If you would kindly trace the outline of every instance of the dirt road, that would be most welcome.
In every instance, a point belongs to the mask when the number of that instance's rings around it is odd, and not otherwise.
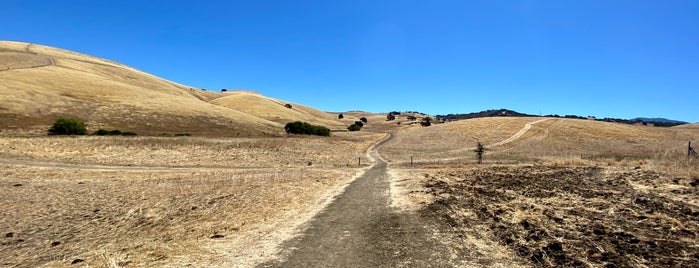
[[[389,182],[386,162],[379,157],[377,149],[393,137],[389,137],[370,150],[370,156],[375,159],[375,164],[359,178],[352,182],[340,196],[312,220],[303,234],[285,243],[281,260],[264,264],[260,267],[380,267],[413,266],[421,267],[430,266],[454,266],[450,261],[448,251],[443,245],[431,238],[437,221],[432,220],[428,217],[410,214],[398,211],[390,207]]]

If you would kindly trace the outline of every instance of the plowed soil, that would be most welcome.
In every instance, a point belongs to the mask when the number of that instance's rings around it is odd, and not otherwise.
[[[526,262],[538,267],[699,267],[699,207],[695,204],[699,197],[696,178],[669,176],[636,168],[564,167],[547,166],[500,166],[474,169],[442,169],[424,173],[423,188],[419,194],[432,196],[432,202],[427,202],[418,213],[432,217],[436,214],[443,218],[456,243],[463,237],[479,237],[495,241]]]

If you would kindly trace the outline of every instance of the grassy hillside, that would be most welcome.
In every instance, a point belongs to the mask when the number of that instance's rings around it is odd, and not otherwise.
[[[551,118],[538,122],[541,118],[495,117],[497,118],[479,118],[434,125],[430,127],[406,129],[398,133],[395,141],[384,147],[387,157],[394,161],[406,161],[411,156],[422,161],[432,161],[437,159],[461,161],[466,160],[471,161],[476,158],[473,151],[478,141],[487,147],[486,155],[491,159],[510,160],[580,158],[583,154],[602,159],[638,159],[686,155],[687,140],[699,141],[699,134],[695,131],[690,131],[685,128],[664,128],[574,119]],[[499,142],[508,139],[524,128],[526,124],[536,122],[519,137],[503,144]]]
[[[342,129],[346,128],[345,124],[338,120],[337,116],[308,107],[293,103],[290,103],[266,97],[254,92],[246,91],[232,91],[223,93],[225,95],[210,102],[217,105],[238,111],[281,124],[296,121],[302,121],[325,126],[331,129]],[[291,108],[286,107],[287,103]]]
[[[284,120],[300,119],[337,126],[330,114],[297,105],[296,109],[278,108],[280,101],[249,93],[218,93],[192,88],[165,80],[118,63],[56,48],[24,43],[0,41],[0,125],[0,129],[45,128],[58,117],[67,116],[80,118],[86,122],[90,131],[100,128],[120,129],[145,134],[174,133],[189,133],[207,135],[240,136],[282,135]],[[274,111],[272,114],[259,111]]]

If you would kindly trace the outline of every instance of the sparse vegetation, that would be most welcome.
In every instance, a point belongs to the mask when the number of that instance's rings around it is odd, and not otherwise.
[[[327,127],[314,125],[304,122],[299,121],[295,121],[287,124],[285,128],[286,133],[291,134],[317,135],[320,136],[330,136],[330,131]]]
[[[290,104],[285,104],[285,107],[289,109],[292,109],[294,107]]]
[[[365,117],[361,117],[360,120],[361,122],[366,123],[367,123],[367,118]]]
[[[85,125],[83,122],[75,118],[60,118],[56,120],[48,131],[49,135],[85,135],[87,132]]]
[[[395,116],[393,113],[389,113],[387,116],[387,121],[391,121],[395,120],[396,117]]]
[[[415,121],[418,119],[414,116],[412,115],[408,115],[410,116],[407,116],[407,119],[411,121]]]

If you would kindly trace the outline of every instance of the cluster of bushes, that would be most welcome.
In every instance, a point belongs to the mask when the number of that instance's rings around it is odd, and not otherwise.
[[[314,125],[304,122],[299,121],[295,121],[287,124],[284,128],[287,133],[292,134],[316,135],[321,136],[330,136],[330,131],[327,127]]]
[[[87,130],[84,122],[74,118],[58,118],[49,129],[48,132],[49,135],[87,135]],[[138,134],[131,132],[123,132],[119,130],[111,130],[99,129],[93,133],[93,135],[104,136],[134,136]]]
[[[368,122],[367,121],[366,117],[362,117],[359,121],[356,121],[351,125],[346,128],[350,131],[359,131],[365,125],[363,124]]]
[[[93,135],[104,136],[120,136],[118,135],[127,136],[136,136],[137,134],[133,132],[123,132],[119,130],[112,130],[110,131],[102,129],[99,129],[93,133]]]

